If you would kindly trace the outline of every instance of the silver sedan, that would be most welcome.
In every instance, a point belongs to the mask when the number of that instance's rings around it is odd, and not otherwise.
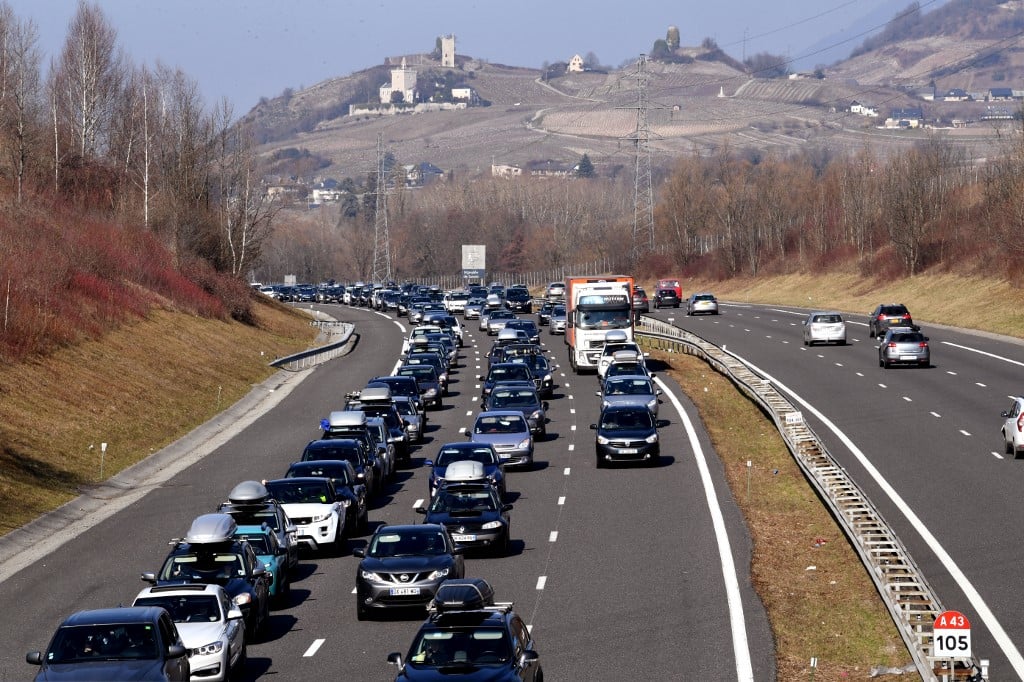
[[[847,341],[845,321],[840,313],[831,311],[827,312],[811,312],[803,323],[803,342],[805,346],[810,346],[816,343],[835,343],[839,345],[845,345]]]

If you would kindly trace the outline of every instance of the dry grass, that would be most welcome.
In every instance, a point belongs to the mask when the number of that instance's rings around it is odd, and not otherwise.
[[[900,667],[910,661],[909,654],[862,563],[797,466],[773,424],[726,379],[692,356],[654,353],[654,358],[670,364],[669,372],[697,406],[717,452],[724,465],[730,488],[746,519],[755,545],[750,575],[766,608],[776,642],[778,680],[814,680],[822,682],[868,678],[872,666]],[[808,668],[811,657],[819,658],[816,672]]]
[[[102,477],[107,478],[190,431],[245,395],[253,385],[273,374],[267,363],[273,359],[308,347],[316,334],[306,317],[278,305],[256,304],[258,327],[200,318],[187,314],[155,311],[145,319],[124,326],[100,339],[64,348],[47,357],[0,368],[0,535],[78,495],[79,488],[100,480],[100,442],[108,442]]]

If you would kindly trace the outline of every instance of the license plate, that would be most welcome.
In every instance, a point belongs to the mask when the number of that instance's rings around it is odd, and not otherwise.
[[[405,587],[403,588],[390,588],[390,596],[414,596],[420,594],[420,587]]]
[[[638,454],[639,450],[638,448],[621,448],[620,451],[621,454]]]
[[[504,460],[510,459],[511,457],[512,456],[508,453],[499,453],[499,459]]]
[[[458,542],[472,542],[477,540],[477,536],[473,534],[452,534],[453,541]]]
[[[900,358],[901,361],[912,361],[917,359],[916,356],[910,355],[901,355]]]

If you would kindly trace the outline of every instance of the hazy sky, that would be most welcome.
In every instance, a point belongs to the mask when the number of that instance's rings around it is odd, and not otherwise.
[[[287,87],[297,88],[382,63],[388,55],[432,51],[437,35],[455,33],[457,52],[496,63],[538,68],[545,62],[567,61],[573,54],[593,52],[603,64],[617,66],[651,50],[654,40],[664,37],[669,24],[679,27],[682,45],[698,45],[704,37],[713,37],[726,52],[738,59],[760,52],[788,55],[801,70],[846,56],[864,37],[842,42],[839,57],[822,58],[824,54],[798,59],[823,45],[837,44],[864,30],[866,17],[880,14],[882,23],[908,4],[871,0],[789,0],[771,3],[760,0],[681,1],[677,0],[584,0],[580,2],[522,0],[99,0],[98,4],[117,31],[120,44],[135,63],[162,63],[179,67],[198,82],[208,105],[226,96],[234,105],[236,116],[247,112],[262,96],[275,97]],[[78,0],[8,0],[18,16],[37,22],[45,62],[59,54]]]

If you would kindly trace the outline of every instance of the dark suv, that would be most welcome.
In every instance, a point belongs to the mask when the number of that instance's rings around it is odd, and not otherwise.
[[[456,676],[464,680],[524,681],[534,682],[543,680],[543,673],[530,631],[510,602],[494,602],[492,587],[481,578],[449,579],[441,585],[429,607],[431,613],[421,626],[405,658],[397,652],[388,655],[388,662],[400,668],[395,681],[437,680]]]
[[[870,313],[868,322],[869,332],[869,338],[880,337],[891,327],[915,327],[911,315],[904,304],[880,304]]]
[[[524,313],[528,314],[532,312],[532,301],[529,290],[524,287],[511,287],[506,292],[506,306],[511,310],[515,312]]]

